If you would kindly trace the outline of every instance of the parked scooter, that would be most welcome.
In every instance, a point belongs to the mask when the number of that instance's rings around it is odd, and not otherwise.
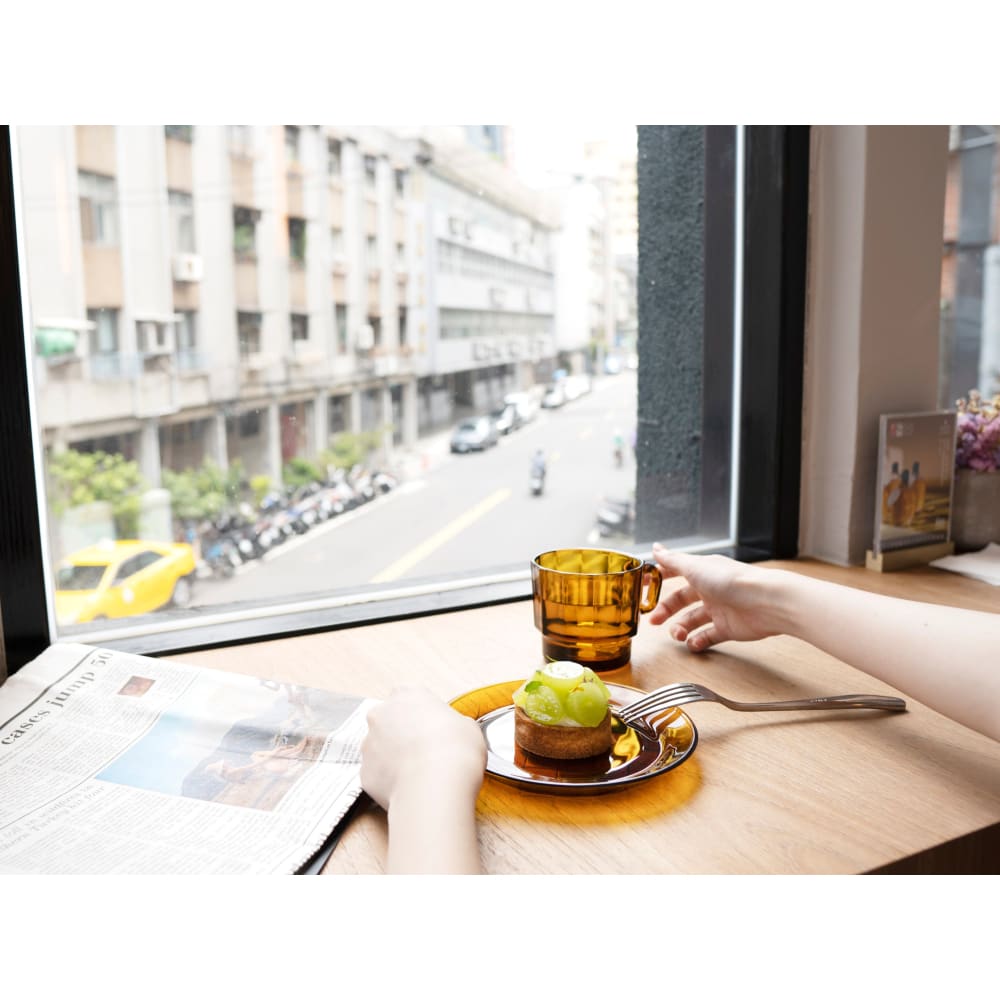
[[[535,452],[532,461],[529,478],[529,487],[532,495],[537,496],[541,495],[544,489],[546,474],[546,464],[544,454],[540,449]]]
[[[628,498],[606,498],[602,500],[597,512],[597,525],[599,534],[603,537],[611,535],[632,535],[634,527],[634,510],[632,500]]]

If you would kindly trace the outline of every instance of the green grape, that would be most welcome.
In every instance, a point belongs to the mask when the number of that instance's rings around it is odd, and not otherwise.
[[[561,700],[557,694],[550,688],[542,684],[535,685],[529,681],[522,708],[533,721],[549,725],[557,724],[564,717],[564,712]]]
[[[568,715],[583,726],[590,727],[597,726],[603,719],[608,709],[608,702],[607,697],[602,689],[605,685],[596,681],[585,681],[577,686],[566,698],[566,707]]]
[[[603,680],[590,667],[585,667],[583,680],[596,682],[603,692],[606,699],[610,699],[610,692]]]
[[[586,668],[571,661],[558,661],[547,664],[536,672],[533,679],[541,681],[541,683],[555,691],[559,696],[564,697],[580,683],[585,678]]]

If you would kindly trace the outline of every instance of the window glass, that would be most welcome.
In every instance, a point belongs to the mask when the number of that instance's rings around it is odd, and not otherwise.
[[[110,246],[116,245],[118,241],[118,225],[117,186],[114,178],[84,171],[79,171],[78,176],[81,236],[83,243]]]
[[[288,221],[289,255],[292,260],[299,263],[304,262],[306,254],[306,223],[304,219],[289,217]]]
[[[654,536],[636,537],[636,496],[644,450],[670,448],[651,434],[642,443],[638,385],[645,370],[638,353],[636,131],[555,127],[221,126],[113,126],[115,174],[93,172],[72,125],[16,129],[31,316],[68,316],[83,331],[73,366],[35,358],[39,450],[47,470],[68,453],[107,455],[116,465],[101,496],[75,504],[71,492],[50,493],[45,510],[53,569],[93,542],[139,537],[192,546],[195,614],[319,600],[344,603],[526,576],[531,556],[551,547],[593,545],[644,551]],[[257,541],[237,573],[218,574],[206,554],[210,542],[239,531]],[[718,190],[692,186],[691,204],[731,203],[737,175],[731,136]],[[694,398],[689,403],[705,412],[715,434],[729,434],[729,400]],[[687,530],[679,542],[709,546],[728,540],[727,528],[714,522]],[[548,456],[545,491],[536,497],[529,488],[530,461],[539,447]],[[175,622],[182,612],[166,605],[119,627]],[[61,623],[60,635],[98,635],[109,623]],[[667,514],[677,489],[697,491],[680,475],[664,478]],[[720,208],[715,232],[736,243],[735,219]],[[58,193],[79,186],[79,225]],[[201,267],[177,273],[172,256],[197,253]],[[73,585],[77,569],[52,575],[57,587]],[[701,274],[703,258],[684,260],[685,275]],[[731,331],[713,349],[732,352]],[[57,147],[71,151],[66,161],[50,159]],[[731,266],[717,282],[733,288]]]
[[[330,176],[339,176],[341,172],[341,141],[334,139],[329,139],[327,146],[327,168]]]
[[[253,210],[242,207],[235,207],[233,213],[234,234],[233,239],[234,254],[238,257],[253,258],[256,252],[256,229],[258,213]]]
[[[998,127],[991,125],[957,125],[950,128],[942,260],[939,406],[953,408],[957,399],[977,389],[987,400],[1000,392],[1000,197],[1000,151],[997,146]]]
[[[195,242],[193,200],[191,195],[185,192],[177,191],[169,191],[168,197],[171,225],[171,233],[173,249],[178,253],[195,253]]]

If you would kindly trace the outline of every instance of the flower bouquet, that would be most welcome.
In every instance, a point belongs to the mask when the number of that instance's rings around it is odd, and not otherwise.
[[[1000,469],[1000,393],[989,402],[984,402],[978,390],[970,390],[968,400],[961,398],[956,402],[957,414],[957,434],[955,459],[956,469],[971,469],[981,472]]]
[[[952,537],[959,550],[978,549],[993,541],[1000,541],[1000,393],[990,401],[984,401],[979,391],[971,390],[967,399],[956,400],[957,415],[955,463],[956,468],[952,509]]]

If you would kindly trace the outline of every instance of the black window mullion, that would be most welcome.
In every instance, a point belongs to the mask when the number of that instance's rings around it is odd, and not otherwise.
[[[35,474],[34,438],[29,399],[30,361],[26,351],[17,253],[10,128],[3,125],[0,129],[0,601],[9,673],[15,670],[42,651],[50,640],[43,568],[44,560],[39,516],[40,496]]]
[[[745,170],[743,314],[738,523],[737,551],[745,557],[793,558],[797,553],[799,520],[806,259],[808,212],[809,130],[808,126],[753,126],[745,128]]]

